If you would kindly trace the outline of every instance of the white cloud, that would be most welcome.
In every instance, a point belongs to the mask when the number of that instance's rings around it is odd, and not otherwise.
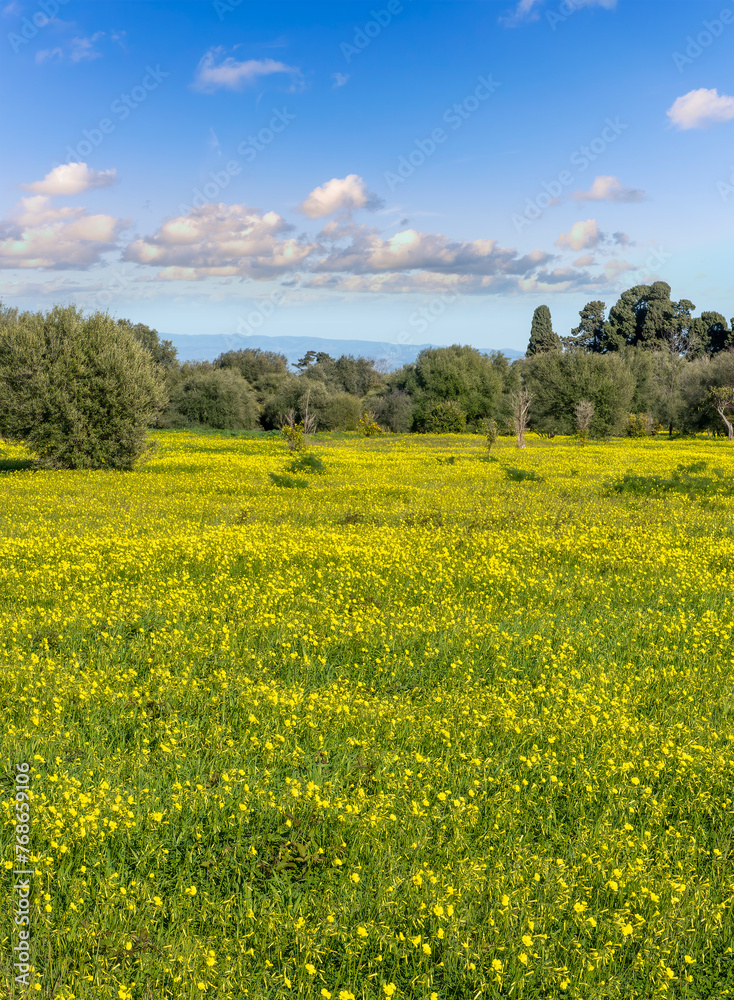
[[[259,77],[277,74],[288,74],[297,79],[301,78],[300,70],[284,63],[270,59],[238,61],[232,56],[225,56],[225,49],[221,46],[211,48],[207,51],[198,64],[193,88],[202,92],[211,93],[220,88],[239,90],[246,85],[255,82]]]
[[[345,85],[348,81],[351,75],[347,74],[342,74],[341,72],[337,72],[331,75],[335,81],[332,86],[332,89],[338,88]]]
[[[234,275],[258,279],[263,279],[296,269],[315,249],[314,245],[286,235],[293,227],[274,211],[263,214],[242,205],[208,204],[165,222],[155,234],[130,243],[124,252],[124,259],[139,263],[163,268],[159,276],[164,280],[192,280],[196,277]]]
[[[571,196],[578,201],[602,201],[625,202],[638,202],[644,200],[646,196],[643,190],[623,187],[617,177],[605,175],[607,176],[596,176],[588,192],[577,191]]]
[[[59,46],[52,49],[45,49],[37,51],[35,58],[35,62],[39,65],[47,61],[54,59],[60,61],[63,57],[63,51]]]
[[[78,62],[88,60],[93,60],[102,57],[102,53],[93,49],[96,42],[103,38],[105,33],[101,31],[95,33],[90,37],[74,37],[71,41],[70,58],[72,62]]]
[[[379,200],[368,191],[365,181],[358,174],[351,174],[343,178],[334,178],[313,190],[299,208],[301,212],[311,218],[317,218],[337,214],[348,214],[357,209],[378,207]]]
[[[348,236],[351,242],[346,246],[333,248],[331,252],[314,266],[313,270],[321,272],[350,272],[354,274],[372,274],[418,270],[428,272],[458,275],[474,274],[478,275],[529,274],[552,259],[552,255],[539,250],[519,257],[516,251],[500,247],[495,240],[482,239],[466,242],[452,240],[440,234],[426,234],[410,229],[399,232],[385,241],[375,229],[358,226],[332,231],[327,226],[321,235],[326,239],[342,240]]]
[[[59,270],[72,269],[85,269],[100,260],[103,253],[115,248],[119,233],[126,223],[117,218],[103,214],[89,215],[83,207],[56,208],[48,198],[40,194],[23,199],[10,219],[0,222],[0,268],[26,268]]]
[[[574,267],[586,267],[591,266],[595,264],[595,259],[594,254],[589,253],[582,256],[573,261]]]
[[[579,250],[596,247],[602,239],[596,220],[590,219],[583,221],[579,221],[574,224],[568,234],[561,234],[556,241],[555,245],[565,249]]]
[[[714,124],[730,121],[734,118],[734,97],[723,95],[719,95],[717,89],[709,89],[701,88],[691,91],[676,99],[672,106],[666,112],[671,124],[682,130],[687,130],[697,128],[706,128]]]
[[[88,190],[110,186],[116,182],[117,177],[115,168],[102,171],[90,169],[85,162],[75,162],[58,166],[50,171],[41,181],[35,182],[22,186],[35,194],[50,196],[73,195],[82,193]]]

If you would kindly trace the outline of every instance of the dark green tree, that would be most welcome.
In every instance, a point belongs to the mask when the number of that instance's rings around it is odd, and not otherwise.
[[[601,354],[572,351],[541,354],[519,362],[527,388],[531,395],[530,428],[547,433],[573,434],[576,428],[575,408],[583,399],[594,405],[589,431],[594,436],[605,436],[621,432],[626,425],[635,388],[633,374],[618,353]]]
[[[589,352],[604,353],[606,349],[604,332],[605,324],[605,302],[595,300],[587,303],[580,312],[580,324],[571,330],[571,336],[562,338],[563,346],[569,349],[579,348]]]
[[[233,368],[217,368],[207,362],[182,365],[182,376],[172,390],[169,405],[159,422],[162,427],[206,426],[218,429],[255,429],[258,425],[259,409],[256,398],[248,382]]]
[[[526,353],[526,357],[561,349],[562,345],[560,338],[553,330],[550,310],[548,306],[542,305],[535,309],[532,320],[530,337]]]
[[[177,350],[170,340],[161,340],[157,331],[142,323],[134,324],[128,319],[117,319],[117,325],[132,335],[136,341],[142,345],[151,355],[156,363],[167,372],[176,367],[178,363],[177,356]]]
[[[76,306],[56,306],[47,313],[18,313],[3,311],[0,315],[0,435],[23,442],[38,456],[41,466],[72,469],[93,468],[131,469],[149,448],[147,429],[165,404],[166,394],[159,366],[124,325],[120,325],[106,313],[99,312],[86,316]]]

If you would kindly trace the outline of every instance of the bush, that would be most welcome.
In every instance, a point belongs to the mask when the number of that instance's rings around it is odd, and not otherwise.
[[[357,397],[348,393],[338,393],[331,397],[321,412],[319,424],[327,430],[337,430],[352,431],[357,430],[362,410],[361,402]]]
[[[301,454],[286,467],[291,472],[306,472],[322,474],[327,470],[322,459],[316,455],[308,454]]]
[[[540,482],[542,481],[542,477],[532,470],[526,470],[513,467],[506,467],[504,471],[507,479],[514,482],[520,482],[527,481]]]
[[[196,425],[231,430],[250,430],[258,427],[258,406],[254,395],[248,384],[237,371],[231,368],[215,368],[207,364],[184,366],[182,370],[183,378],[172,390],[169,408],[159,422],[161,426],[180,427]]]
[[[412,428],[414,405],[408,393],[401,390],[393,390],[376,402],[374,411],[377,423],[395,433],[408,433]]]
[[[274,485],[285,488],[305,488],[309,485],[307,480],[300,478],[284,474],[272,473],[270,473],[270,478]]]
[[[57,306],[47,313],[17,313],[0,309],[0,436],[23,442],[38,456],[41,465],[48,468],[96,468],[131,469],[149,448],[147,429],[165,403],[165,390],[156,365],[149,352],[107,314],[98,311],[86,317],[76,306]]]
[[[422,423],[424,431],[428,433],[462,433],[466,428],[466,414],[454,400],[445,400],[433,403],[425,412]]]
[[[375,414],[371,411],[362,414],[358,424],[358,429],[364,437],[378,436],[383,433],[379,425],[374,421]]]

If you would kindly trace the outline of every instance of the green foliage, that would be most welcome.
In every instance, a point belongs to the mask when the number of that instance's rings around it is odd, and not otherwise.
[[[652,419],[647,413],[630,413],[626,430],[627,436],[637,438],[651,436],[657,432],[657,428]]]
[[[463,433],[466,428],[466,414],[455,400],[443,400],[434,402],[426,411],[422,422],[423,430],[428,433]]]
[[[272,472],[269,475],[273,484],[282,488],[305,488],[309,485],[307,480],[297,477],[285,474],[280,474]]]
[[[371,411],[363,413],[358,423],[358,429],[361,434],[366,437],[378,436],[382,434],[382,430],[375,420],[375,414]]]
[[[470,423],[475,423],[485,417],[496,415],[508,373],[508,360],[496,352],[486,355],[470,347],[453,345],[445,348],[428,348],[420,353],[414,364],[405,366],[390,377],[390,388],[408,393],[414,404],[413,430],[427,431],[426,421],[428,411],[438,402],[455,402]]]
[[[264,403],[267,398],[278,392],[283,382],[288,380],[289,376],[287,359],[284,355],[255,348],[246,348],[223,353],[214,361],[213,366],[218,369],[229,369],[238,373],[250,386],[260,404]]]
[[[323,461],[319,456],[311,454],[299,454],[286,468],[291,472],[301,472],[322,474],[326,472],[326,467]]]
[[[243,377],[234,368],[217,368],[206,362],[182,365],[180,378],[172,387],[169,405],[158,424],[164,427],[209,426],[217,429],[236,430],[249,430],[258,426],[259,409],[254,393]]]
[[[307,447],[307,443],[305,429],[303,423],[299,422],[292,425],[284,424],[281,430],[282,435],[289,450],[294,451],[299,451]]]
[[[480,425],[480,429],[486,440],[488,455],[491,454],[492,447],[494,446],[498,439],[499,435],[499,428],[495,419],[488,420],[485,418]]]
[[[38,456],[40,465],[49,468],[96,468],[131,469],[149,448],[147,430],[166,401],[163,380],[151,354],[124,328],[102,311],[86,316],[75,306],[57,306],[47,313],[22,313],[3,310],[0,314],[0,434],[8,439],[22,441]]]
[[[378,400],[374,406],[375,418],[379,425],[385,427],[394,433],[406,433],[410,431],[413,423],[414,404],[409,394],[403,390],[394,389]]]
[[[340,392],[330,397],[323,409],[319,422],[320,426],[327,430],[339,430],[352,431],[357,430],[362,410],[362,405],[359,398],[346,392]]]
[[[533,482],[542,482],[543,478],[533,470],[517,468],[508,466],[504,468],[504,472],[507,479],[513,482],[522,482],[526,481]]]
[[[588,427],[589,435],[596,437],[620,433],[625,429],[634,391],[634,377],[622,358],[618,354],[602,355],[574,351],[561,353],[556,351],[522,360],[522,368],[532,399],[530,414],[530,427],[539,431],[572,434],[576,429],[575,408],[583,400],[588,400],[593,406],[593,416]]]
[[[530,337],[526,353],[527,357],[561,349],[562,344],[558,334],[553,331],[550,311],[548,305],[541,305],[535,309],[532,320]]]
[[[166,374],[178,366],[177,355],[177,350],[170,340],[161,340],[157,331],[142,323],[134,324],[128,319],[117,319],[117,326],[129,333],[143,347],[148,351],[154,361]]]
[[[570,337],[561,338],[564,346],[568,348],[579,348],[584,350],[598,353],[604,351],[605,309],[607,304],[598,300],[588,302],[580,312],[580,322],[578,326],[572,329]]]

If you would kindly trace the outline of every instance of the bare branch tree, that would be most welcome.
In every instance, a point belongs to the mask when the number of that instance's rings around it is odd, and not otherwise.
[[[593,403],[587,400],[581,400],[576,406],[574,410],[580,443],[585,443],[587,439],[591,421],[593,417],[594,409]]]
[[[728,440],[731,442],[734,438],[734,425],[731,420],[726,414],[726,410],[734,408],[734,387],[730,386],[710,387],[709,394],[710,403],[722,419],[727,429]]]
[[[522,449],[526,447],[524,437],[528,423],[528,413],[532,397],[526,388],[522,387],[510,397],[512,415],[512,419],[517,442],[517,447]]]

